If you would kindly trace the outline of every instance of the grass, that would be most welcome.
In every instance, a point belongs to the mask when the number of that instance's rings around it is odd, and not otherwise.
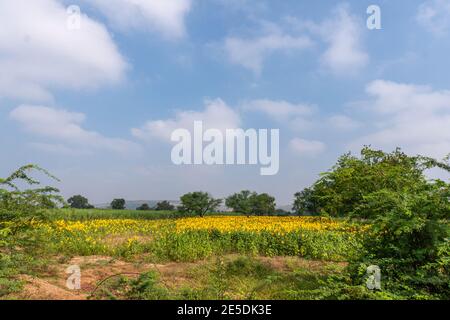
[[[61,209],[57,209],[47,210],[46,217],[51,220],[66,220],[79,221],[101,219],[131,219],[148,220],[173,219],[184,217],[176,211],[162,211],[150,210],[146,211],[125,209],[126,210],[102,209],[83,209],[63,208]],[[239,216],[242,214],[229,212],[217,212],[213,213],[207,213],[206,216]]]
[[[65,220],[80,221],[100,219],[143,219],[147,220],[168,219],[175,218],[178,214],[173,211],[158,211],[152,210],[148,211],[132,210],[124,210],[102,209],[55,209],[53,210],[48,210],[47,217],[52,220]]]
[[[148,299],[152,300],[163,299],[215,300],[234,299],[311,299],[318,298],[325,294],[323,282],[331,276],[340,274],[345,265],[333,263],[316,262],[312,268],[310,262],[297,258],[287,259],[282,257],[263,259],[257,257],[242,255],[228,255],[200,261],[196,264],[173,266],[168,270],[164,268],[151,270],[136,276],[123,275],[116,277],[112,277],[103,283],[94,294],[93,299]]]

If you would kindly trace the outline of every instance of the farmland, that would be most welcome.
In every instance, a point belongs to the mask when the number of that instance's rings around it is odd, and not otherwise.
[[[5,299],[425,299],[444,300],[450,297],[449,265],[450,247],[449,213],[450,185],[445,181],[427,179],[423,172],[429,168],[438,167],[450,172],[450,164],[422,156],[410,157],[398,150],[388,153],[364,148],[360,158],[347,154],[338,159],[337,164],[310,187],[294,195],[293,212],[276,210],[275,198],[268,194],[243,190],[228,196],[224,203],[233,213],[218,213],[217,209],[224,199],[217,199],[207,192],[198,191],[183,194],[177,208],[166,201],[159,202],[154,209],[143,204],[134,210],[125,210],[125,199],[113,199],[110,210],[93,208],[86,197],[77,194],[65,201],[56,188],[48,187],[21,190],[15,182],[21,181],[33,185],[40,184],[27,174],[37,170],[51,178],[51,174],[35,165],[23,166],[0,182],[6,189],[0,189],[0,298]]]
[[[225,298],[313,298],[322,294],[320,280],[343,269],[346,260],[357,254],[360,249],[359,233],[364,231],[362,227],[333,219],[306,217],[258,217],[211,215],[204,217],[173,218],[170,213],[103,210],[49,210],[47,220],[33,223],[28,236],[39,239],[39,245],[35,249],[34,276],[19,277],[21,290],[8,295],[9,298],[21,297],[48,298],[50,293],[34,287],[39,285],[49,286],[61,295],[73,298],[178,298],[182,297],[210,299]],[[65,269],[72,264],[81,266],[81,289],[77,291],[65,289]],[[135,286],[152,278],[152,288],[137,292]],[[118,274],[102,283],[101,287],[92,292],[101,281],[114,274]],[[303,292],[298,286],[310,286],[311,291]],[[193,278],[200,279],[193,284]]]

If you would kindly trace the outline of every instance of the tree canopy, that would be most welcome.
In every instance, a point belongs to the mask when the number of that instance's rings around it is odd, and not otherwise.
[[[158,202],[156,205],[155,210],[160,211],[171,211],[175,210],[175,206],[173,206],[169,201],[163,200],[165,201]]]
[[[181,204],[178,209],[182,214],[191,215],[198,215],[202,217],[207,213],[215,210],[218,208],[222,201],[221,199],[215,199],[211,197],[208,193],[204,192],[193,192],[184,195],[180,198]]]
[[[95,208],[91,205],[90,205],[88,200],[86,197],[79,195],[75,195],[71,197],[67,200],[67,201],[71,208],[82,209],[90,209]]]
[[[235,212],[243,214],[248,216],[253,215],[270,215],[275,213],[275,198],[271,196],[266,193],[260,194],[246,190],[245,190],[238,193],[236,193],[228,197],[225,202],[226,206],[230,208]]]
[[[110,204],[112,209],[119,210],[123,210],[125,209],[125,205],[126,203],[124,199],[114,199]]]

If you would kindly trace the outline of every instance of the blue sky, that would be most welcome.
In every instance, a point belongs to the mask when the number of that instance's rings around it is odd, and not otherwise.
[[[331,167],[339,155],[367,144],[390,151],[398,145],[411,154],[421,153],[441,158],[450,152],[450,0],[353,1],[175,0],[99,0],[61,1],[57,0],[15,1],[0,0],[0,142],[2,146],[1,177],[24,163],[37,163],[62,179],[57,185],[65,196],[79,193],[88,196],[93,203],[108,202],[115,197],[130,199],[176,199],[185,192],[203,189],[220,198],[243,188],[273,194],[280,205],[290,203],[294,193],[314,182],[319,174]],[[193,118],[204,121],[209,127],[280,128],[280,172],[274,176],[259,176],[259,166],[174,166],[170,159],[170,130],[187,125]],[[370,30],[366,27],[367,7],[373,4],[380,6],[382,30]],[[81,10],[80,28],[69,29],[67,7],[77,5]]]

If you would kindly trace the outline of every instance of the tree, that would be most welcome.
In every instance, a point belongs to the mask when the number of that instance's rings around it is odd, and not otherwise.
[[[33,229],[36,223],[47,219],[47,209],[55,208],[59,205],[64,205],[64,201],[62,197],[58,195],[59,190],[53,187],[48,186],[39,188],[40,182],[31,177],[29,173],[39,172],[53,179],[58,180],[45,170],[35,165],[26,165],[13,172],[8,178],[0,178],[0,298],[12,292],[21,285],[16,274],[28,268],[34,266],[34,255],[39,254],[40,250],[36,250],[42,243],[42,235],[28,232]],[[27,186],[25,185],[34,186],[34,188],[26,189],[20,189],[20,186]]]
[[[251,196],[252,211],[253,211],[255,215],[261,216],[266,215],[272,215],[275,213],[276,207],[275,198],[265,193],[261,194]]]
[[[314,197],[314,193],[313,189],[309,188],[305,188],[303,191],[295,193],[294,197],[295,197],[292,210],[298,215],[317,215],[319,210],[317,199]]]
[[[430,158],[421,156],[410,157],[398,149],[390,153],[385,153],[379,150],[373,150],[368,147],[364,147],[359,158],[349,153],[341,156],[331,170],[322,174],[320,179],[310,188],[302,193],[298,199],[298,209],[311,209],[316,213],[334,216],[357,216],[361,218],[371,218],[371,212],[357,209],[367,196],[382,190],[396,192],[413,192],[414,188],[423,186],[428,183],[423,171],[433,167],[440,167],[444,169],[446,165]]]
[[[238,193],[236,193],[226,198],[225,205],[233,210],[234,212],[243,214],[247,216],[251,215],[253,211],[253,202],[254,204],[253,198],[257,195],[255,192],[251,192],[247,190],[245,190]]]
[[[265,193],[261,194],[257,194],[256,192],[252,192],[245,190],[238,193],[236,193],[230,196],[226,199],[226,206],[230,208],[235,212],[241,213],[248,216],[253,215],[271,215],[275,213],[275,198]]]
[[[175,210],[175,207],[168,201],[160,201],[162,202],[158,202],[155,208],[155,210],[160,211],[171,211]]]
[[[114,199],[111,203],[111,208],[115,210],[124,210],[125,208],[125,203],[126,203],[124,199]]]
[[[29,172],[35,171],[40,172],[55,180],[60,181],[44,169],[31,164],[20,168],[4,179],[0,178],[0,248],[4,245],[7,245],[10,240],[20,231],[30,227],[30,222],[45,219],[45,209],[56,208],[58,204],[63,205],[64,201],[62,197],[58,195],[59,190],[53,187],[48,186],[39,188],[20,190],[16,182],[21,182],[33,186],[41,183],[29,176]],[[0,250],[0,257],[2,251]]]
[[[215,199],[211,197],[208,193],[204,192],[193,192],[184,195],[180,198],[181,206],[177,209],[182,213],[188,215],[198,215],[202,217],[207,213],[215,210],[218,208],[222,201],[221,199]]]
[[[146,203],[143,204],[136,208],[136,210],[143,211],[147,211],[151,210],[150,206]]]
[[[363,254],[350,264],[350,269],[354,279],[361,279],[369,265],[377,265],[382,269],[385,289],[409,297],[420,297],[444,292],[446,298],[450,298],[450,250],[448,221],[450,217],[450,184],[440,180],[428,180],[425,174],[427,169],[440,168],[450,173],[449,156],[442,161],[422,156],[409,156],[398,149],[390,153],[364,147],[359,158],[347,153],[339,158],[336,165],[322,176],[307,192],[299,195],[298,208],[312,208],[321,214],[336,216],[346,216],[359,221],[368,221],[367,229],[362,234]]]
[[[70,198],[66,201],[69,203],[71,208],[82,209],[89,209],[93,208],[93,206],[89,204],[89,203],[88,199],[80,195],[75,195]]]

